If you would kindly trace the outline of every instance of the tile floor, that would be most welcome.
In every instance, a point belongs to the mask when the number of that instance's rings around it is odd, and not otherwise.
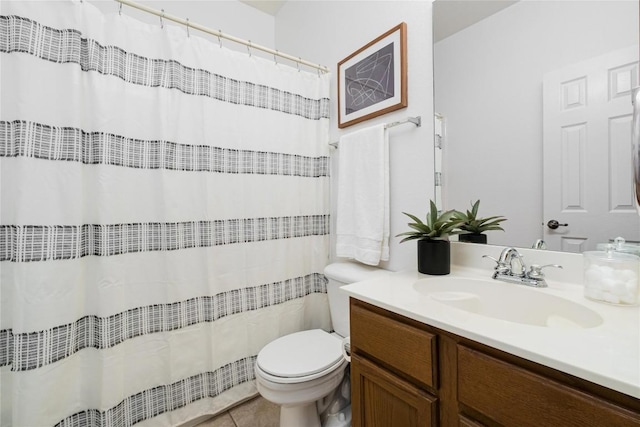
[[[195,427],[279,427],[279,419],[280,413],[279,406],[267,401],[259,396],[248,401],[198,425]]]

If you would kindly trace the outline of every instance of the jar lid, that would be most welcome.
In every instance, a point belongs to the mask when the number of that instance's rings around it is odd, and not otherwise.
[[[588,251],[583,253],[584,256],[591,258],[595,258],[601,261],[614,262],[640,262],[640,257],[636,255],[632,254],[619,252],[615,250],[615,246],[611,244],[608,244],[604,251]]]
[[[636,243],[626,243],[625,239],[621,237],[616,237],[613,242],[614,248],[616,252],[627,253],[640,256],[640,244]],[[596,248],[598,250],[607,250],[608,246],[612,244],[612,243],[599,243]]]

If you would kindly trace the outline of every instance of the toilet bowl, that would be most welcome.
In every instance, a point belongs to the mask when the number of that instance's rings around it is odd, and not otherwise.
[[[342,339],[322,330],[317,329],[287,335],[270,343],[259,353],[255,368],[257,388],[261,395],[266,399],[281,406],[281,426],[299,426],[320,427],[316,402],[337,388],[341,383],[345,373],[347,362],[342,355]]]
[[[258,391],[265,399],[280,406],[280,427],[349,427],[351,422],[349,376],[345,374],[349,364],[343,355],[343,337],[349,336],[349,313],[348,296],[338,290],[341,286],[370,278],[386,271],[351,262],[342,262],[328,265],[323,272],[328,279],[327,290],[332,321],[335,332],[331,333],[318,329],[303,331],[283,336],[267,344],[258,354],[255,366],[256,383]]]

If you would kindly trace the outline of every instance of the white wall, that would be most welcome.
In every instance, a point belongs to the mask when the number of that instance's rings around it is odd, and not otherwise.
[[[542,79],[546,72],[620,48],[638,43],[638,1],[544,1],[524,0],[471,27],[437,43],[434,50],[436,85],[436,111],[445,115],[447,122],[444,171],[445,207],[463,209],[470,206],[470,202],[481,198],[480,215],[506,215],[505,233],[497,231],[489,233],[489,243],[530,247],[536,239],[542,237]]]
[[[419,129],[409,124],[390,129],[390,190],[391,236],[409,230],[406,225],[408,218],[400,213],[404,211],[423,217],[428,209],[429,199],[434,198],[433,157],[433,117],[431,1],[312,1],[290,1],[283,6],[276,18],[276,45],[279,50],[328,66],[333,74],[331,89],[331,141],[337,141],[341,135],[371,125],[404,119],[408,116],[422,116],[423,124]],[[388,30],[401,22],[407,23],[408,67],[408,107],[343,129],[337,128],[337,85],[336,81],[337,63]],[[397,270],[416,267],[416,242],[410,242],[399,245],[399,238],[392,237],[390,244],[390,262],[380,264],[386,269]],[[332,189],[337,178],[337,161],[339,150],[332,151]]]

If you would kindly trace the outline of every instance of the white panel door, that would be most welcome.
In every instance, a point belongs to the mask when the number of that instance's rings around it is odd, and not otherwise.
[[[548,249],[575,252],[595,249],[596,245],[621,235],[627,240],[640,240],[640,221],[634,205],[631,140],[632,130],[632,114],[631,89],[638,84],[638,50],[636,46],[620,50],[546,74],[543,83],[543,233]],[[550,220],[560,225],[554,229],[547,225]]]

